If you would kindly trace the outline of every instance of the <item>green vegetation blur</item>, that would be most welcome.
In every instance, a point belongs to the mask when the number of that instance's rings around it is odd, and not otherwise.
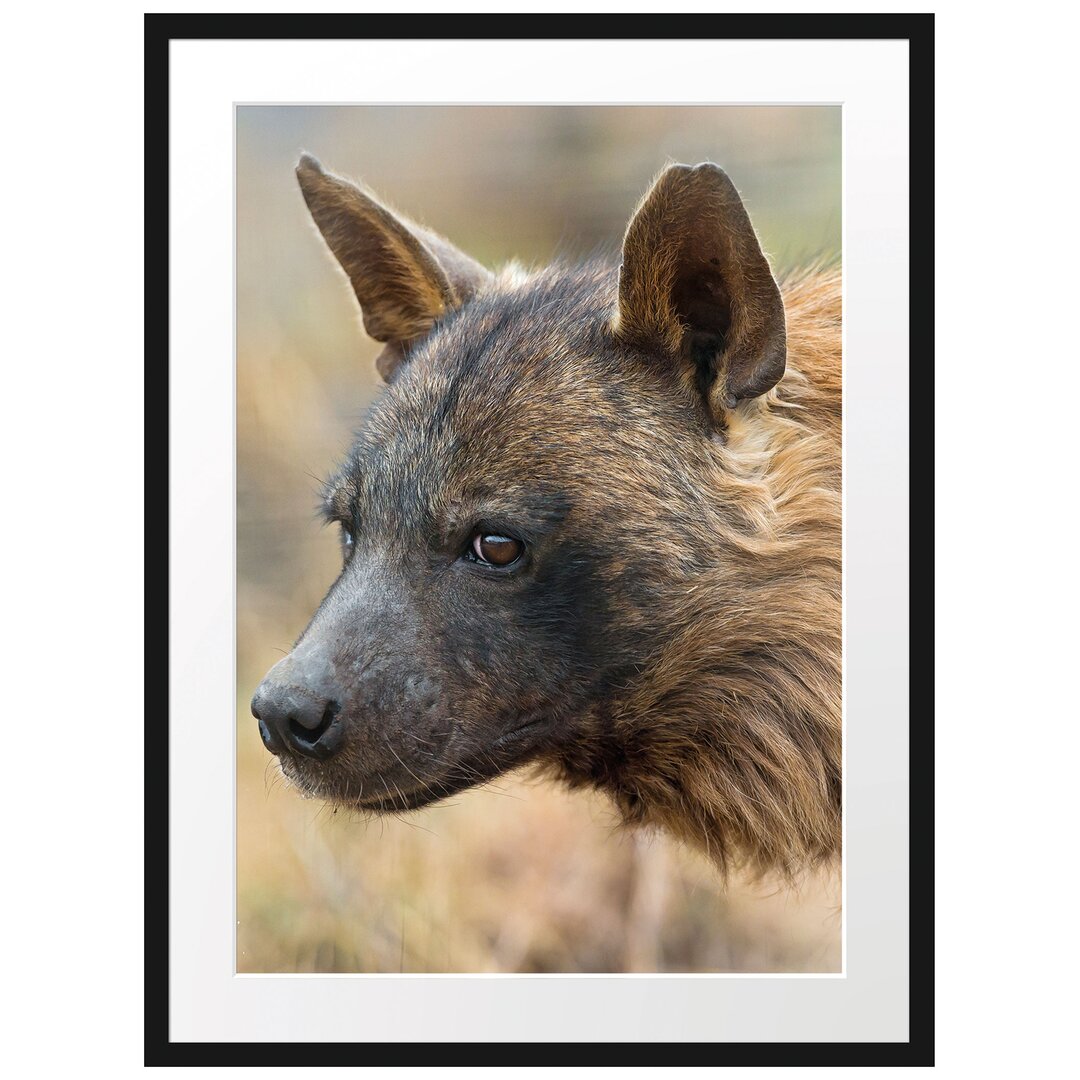
[[[313,153],[331,170],[360,179],[396,209],[443,234],[490,267],[515,258],[526,266],[618,249],[627,219],[655,173],[668,161],[719,162],[739,188],[773,266],[782,269],[840,250],[841,118],[837,107],[240,106],[236,113],[238,729],[237,971],[245,972],[829,972],[840,970],[839,886],[812,879],[793,890],[771,883],[721,882],[706,861],[660,835],[626,833],[605,801],[516,774],[406,818],[368,819],[304,799],[286,783],[260,741],[247,704],[262,674],[293,644],[339,569],[339,542],[316,518],[317,491],[379,388],[373,362],[379,347],[364,335],[353,293],[311,223],[292,171],[301,149]]]

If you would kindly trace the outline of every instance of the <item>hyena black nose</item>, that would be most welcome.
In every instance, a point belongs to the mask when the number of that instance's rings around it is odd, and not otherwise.
[[[338,702],[301,686],[278,682],[269,675],[257,689],[251,704],[252,713],[258,721],[261,738],[268,750],[277,755],[285,748],[304,756],[320,760],[328,759],[339,751],[344,741],[344,724],[337,719],[341,708]]]

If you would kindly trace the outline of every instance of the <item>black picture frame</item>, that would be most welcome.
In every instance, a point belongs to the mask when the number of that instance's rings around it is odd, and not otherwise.
[[[146,1065],[570,1065],[602,1060],[604,1065],[884,1065],[929,1066],[934,1064],[934,963],[933,562],[933,398],[921,392],[918,437],[910,440],[910,478],[923,496],[908,539],[911,564],[921,567],[910,592],[910,700],[922,703],[910,719],[909,790],[919,797],[911,799],[909,842],[910,917],[909,1038],[907,1042],[723,1043],[326,1043],[179,1043],[169,1038],[169,741],[159,706],[168,683],[169,610],[155,589],[146,588],[147,694],[145,745],[145,968],[144,1061]],[[616,19],[559,15],[426,15],[420,20],[402,15],[148,15],[144,16],[146,192],[169,191],[169,44],[178,39],[647,39],[903,39],[909,43],[910,191],[910,339],[920,341],[920,370],[932,363],[934,306],[934,16],[927,14],[877,15],[621,15]],[[147,504],[161,505],[158,479],[169,467],[168,407],[161,399],[162,367],[169,355],[169,200],[159,197],[145,201],[146,415],[156,418],[146,436]],[[160,552],[167,531],[167,507],[146,521],[146,542]]]

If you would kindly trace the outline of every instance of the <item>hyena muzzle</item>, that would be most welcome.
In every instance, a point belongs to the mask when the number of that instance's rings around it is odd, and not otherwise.
[[[786,872],[837,853],[840,828],[840,488],[839,273],[806,273],[778,287],[733,184],[719,167],[672,165],[662,172],[629,221],[619,260],[492,274],[443,238],[400,217],[365,190],[304,155],[296,169],[307,207],[356,292],[367,332],[385,346],[376,363],[386,385],[324,495],[325,514],[340,527],[343,568],[291,653],[268,672],[251,702],[264,743],[299,788],[338,804],[379,812],[409,811],[530,762],[573,784],[599,786],[611,795],[627,820],[660,823],[725,862],[733,857]]]

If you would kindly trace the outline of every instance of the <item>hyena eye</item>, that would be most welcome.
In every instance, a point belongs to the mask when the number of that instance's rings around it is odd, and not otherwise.
[[[507,567],[517,561],[524,552],[524,545],[521,541],[511,537],[492,533],[478,532],[473,536],[470,547],[470,555],[475,561],[498,567]]]

